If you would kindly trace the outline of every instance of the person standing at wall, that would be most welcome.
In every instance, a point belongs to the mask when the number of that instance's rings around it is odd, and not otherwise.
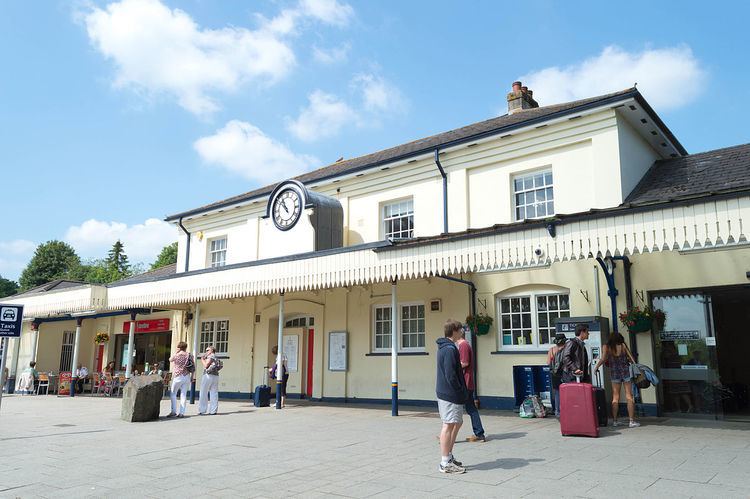
[[[471,419],[473,434],[465,439],[470,442],[486,442],[485,432],[481,420],[478,409],[475,403],[476,396],[473,366],[473,353],[471,345],[465,338],[465,330],[461,327],[460,337],[456,344],[458,348],[461,367],[462,367],[464,380],[468,391],[468,396],[464,408]]]
[[[584,342],[589,338],[589,332],[587,324],[577,324],[575,332],[575,337],[566,342],[563,352],[563,372],[562,383],[576,382],[576,377],[580,376],[583,383],[591,383],[591,376],[588,355]]]
[[[201,382],[199,401],[199,414],[203,415],[207,414],[214,415],[218,412],[218,393],[220,362],[216,358],[214,346],[208,346],[201,360],[204,367],[204,371]]]
[[[286,354],[282,353],[281,360],[282,369],[283,369],[281,392],[281,407],[284,408],[287,394],[287,385],[289,377],[288,366],[288,359]],[[279,360],[278,357],[278,347],[277,345],[272,348],[272,354],[276,356],[275,364],[269,371],[271,380],[277,380],[277,372]]]
[[[179,418],[184,417],[187,401],[187,392],[189,388],[192,374],[195,369],[194,361],[191,355],[186,352],[187,346],[186,342],[182,341],[177,344],[177,351],[171,356],[169,360],[173,365],[173,378],[170,389],[171,407],[171,411],[166,417],[172,417],[176,416]],[[180,402],[179,413],[177,413],[177,392],[180,391]]]
[[[438,407],[442,423],[442,427],[440,439],[441,457],[439,468],[440,473],[462,473],[466,471],[461,462],[455,459],[452,452],[458,432],[462,424],[463,416],[463,407],[467,400],[469,395],[464,378],[458,349],[455,344],[461,336],[462,326],[458,321],[448,320],[444,326],[444,337],[438,339],[436,386],[436,392]]]
[[[556,418],[560,416],[560,401],[559,388],[562,381],[562,352],[566,343],[567,339],[564,333],[557,333],[553,341],[553,345],[548,351],[548,364],[550,368],[551,387],[555,413]]]

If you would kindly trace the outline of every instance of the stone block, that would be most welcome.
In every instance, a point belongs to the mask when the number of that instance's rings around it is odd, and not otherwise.
[[[162,378],[156,375],[143,376],[135,376],[130,379],[124,387],[121,412],[121,419],[130,422],[141,422],[159,420],[160,403],[163,396],[164,388]]]

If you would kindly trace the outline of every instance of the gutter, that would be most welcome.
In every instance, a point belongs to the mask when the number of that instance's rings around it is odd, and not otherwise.
[[[442,178],[443,198],[443,233],[446,234],[449,232],[448,227],[448,193],[447,176],[439,158],[440,151],[437,147],[434,152],[434,160]]]
[[[180,217],[178,221],[178,225],[185,234],[187,239],[186,249],[185,262],[185,272],[189,271],[189,260],[190,256],[191,238],[191,234],[186,229],[182,223],[183,217]]]
[[[477,289],[475,284],[471,281],[446,275],[436,275],[435,277],[462,284],[469,286],[471,295],[470,302],[470,314],[475,317],[476,314],[476,297]],[[475,387],[474,392],[475,400],[479,401],[478,390],[477,363],[477,338],[475,333],[471,334],[472,352],[472,367]]]

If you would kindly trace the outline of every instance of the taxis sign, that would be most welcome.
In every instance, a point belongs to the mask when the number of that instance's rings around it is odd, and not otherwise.
[[[0,337],[21,337],[23,310],[23,305],[0,304]]]

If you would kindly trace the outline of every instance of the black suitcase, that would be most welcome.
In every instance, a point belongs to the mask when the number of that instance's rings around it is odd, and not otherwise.
[[[268,366],[264,366],[264,375],[263,384],[255,387],[253,398],[254,405],[257,407],[268,407],[270,404],[271,393],[271,389],[268,385],[267,374],[268,376]]]
[[[599,427],[606,427],[608,423],[608,413],[606,395],[605,389],[601,387],[601,380],[600,373],[596,372],[596,379],[597,383],[594,387],[595,405],[596,406],[598,423]]]

